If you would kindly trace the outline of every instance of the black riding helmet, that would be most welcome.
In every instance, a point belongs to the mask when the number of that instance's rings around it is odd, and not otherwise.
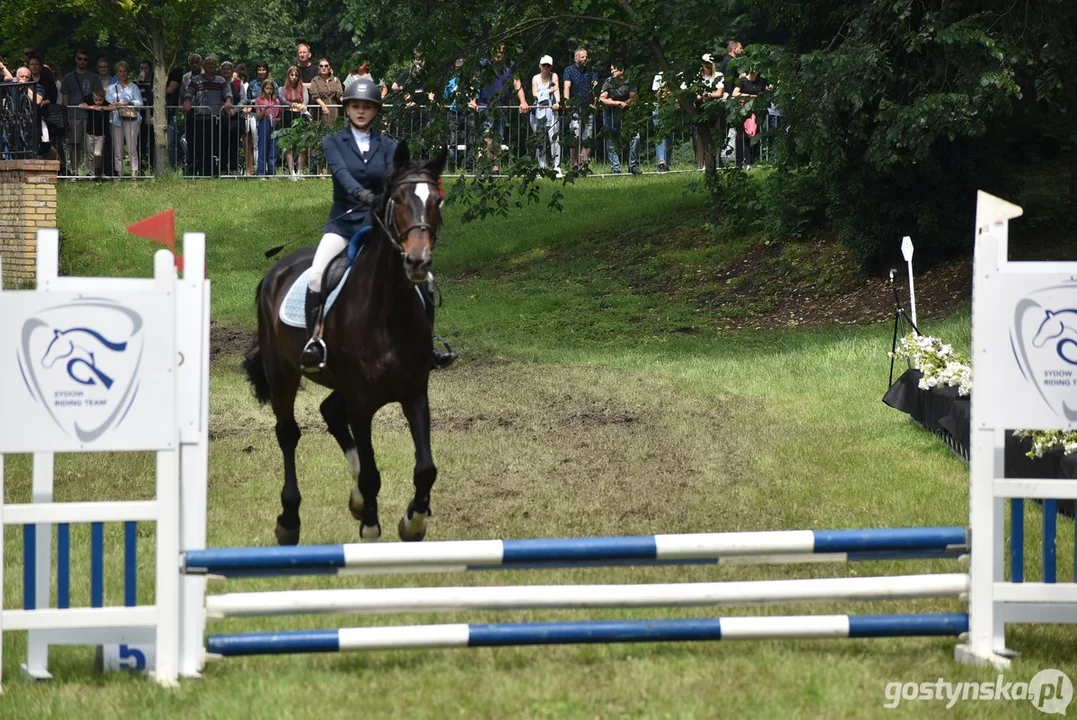
[[[342,104],[346,107],[349,101],[365,101],[370,102],[376,105],[380,108],[382,104],[381,90],[380,86],[368,80],[363,79],[355,82],[348,86],[343,95]]]

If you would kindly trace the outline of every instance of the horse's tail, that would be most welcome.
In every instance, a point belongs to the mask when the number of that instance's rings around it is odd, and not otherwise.
[[[271,398],[271,388],[266,374],[259,340],[257,338],[243,361],[242,366],[253,388],[255,397],[260,404],[267,404]],[[259,282],[255,297],[260,329],[263,319],[260,298],[263,282]]]

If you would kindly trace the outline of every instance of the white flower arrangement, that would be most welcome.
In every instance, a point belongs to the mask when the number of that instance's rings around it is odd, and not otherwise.
[[[942,343],[938,338],[910,333],[899,340],[899,347],[889,354],[892,358],[906,360],[923,374],[917,386],[924,391],[938,386],[958,387],[959,396],[967,396],[971,393],[972,375],[971,368],[967,361],[955,353],[951,345]],[[1015,430],[1013,436],[1028,438],[1032,441],[1032,449],[1026,454],[1031,458],[1039,458],[1057,446],[1061,446],[1067,455],[1077,452],[1077,431],[1043,430]]]
[[[889,354],[892,358],[908,360],[915,369],[921,370],[922,376],[917,386],[924,390],[939,386],[957,387],[960,396],[967,396],[971,392],[972,372],[969,363],[955,353],[952,346],[944,343],[938,338],[910,333],[899,340],[899,347]]]

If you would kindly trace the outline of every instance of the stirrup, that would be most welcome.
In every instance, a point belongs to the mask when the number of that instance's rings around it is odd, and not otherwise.
[[[301,354],[299,363],[302,370],[307,373],[318,373],[326,367],[327,353],[326,345],[321,337],[316,338],[310,338],[305,345]]]

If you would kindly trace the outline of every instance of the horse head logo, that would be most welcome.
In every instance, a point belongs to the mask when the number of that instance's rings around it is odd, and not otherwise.
[[[1077,352],[1066,352],[1072,346],[1077,346],[1077,341],[1070,337],[1062,337],[1068,333],[1077,336],[1077,309],[1066,309],[1058,311],[1044,310],[1045,315],[1032,341],[1033,348],[1043,348],[1047,342],[1056,338],[1061,338],[1056,345],[1056,353],[1065,362],[1072,365],[1077,365]]]
[[[128,346],[126,342],[112,342],[96,331],[86,327],[76,327],[65,330],[54,330],[52,339],[47,348],[41,361],[41,366],[46,369],[51,369],[58,361],[67,360],[66,371],[70,378],[81,385],[93,386],[100,383],[107,389],[111,388],[114,381],[108,374],[98,368],[95,353],[83,345],[76,342],[94,342],[113,352],[124,352]]]

